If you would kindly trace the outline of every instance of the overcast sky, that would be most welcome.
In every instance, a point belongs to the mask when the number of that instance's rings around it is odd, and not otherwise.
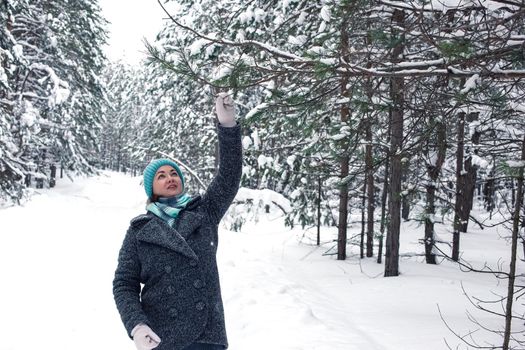
[[[103,15],[110,22],[109,27],[109,44],[103,49],[109,59],[114,60],[121,58],[126,61],[132,64],[137,64],[141,59],[145,57],[144,53],[145,49],[142,41],[145,36],[150,42],[154,40],[156,35],[162,26],[163,20],[166,16],[162,9],[156,0],[99,0]]]

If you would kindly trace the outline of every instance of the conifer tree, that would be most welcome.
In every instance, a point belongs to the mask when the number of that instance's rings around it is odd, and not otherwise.
[[[13,22],[12,5],[10,1],[2,1],[0,4],[0,201],[15,201],[22,197],[24,188],[23,183],[24,174],[23,171],[23,166],[16,158],[17,149],[11,127],[15,121],[13,117],[13,81],[14,69],[17,64],[21,64],[20,60],[21,58],[16,47],[17,44],[11,33]]]
[[[99,78],[104,61],[100,46],[105,42],[104,22],[101,18],[100,9],[95,1],[72,2],[64,1],[49,1],[5,0],[1,5],[8,10],[2,12],[2,58],[7,57],[2,62],[2,81],[7,87],[2,93],[2,108],[6,115],[1,121],[8,125],[9,141],[1,151],[9,152],[7,168],[17,176],[6,175],[8,185],[19,189],[8,196],[16,200],[23,196],[23,188],[31,185],[35,178],[41,186],[46,179],[51,186],[50,167],[61,165],[69,172],[92,172],[97,144],[94,131],[102,118],[101,105],[105,100]]]

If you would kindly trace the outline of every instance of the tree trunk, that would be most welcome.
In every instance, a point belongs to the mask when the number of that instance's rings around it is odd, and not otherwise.
[[[367,242],[366,257],[373,257],[374,223],[375,199],[374,176],[373,147],[373,136],[372,131],[373,119],[373,113],[371,110],[367,110],[367,116],[365,120],[365,139],[366,143],[365,150],[365,169],[367,189]],[[372,78],[365,78],[365,91],[367,96],[367,100],[370,106],[373,106],[373,100],[374,90]],[[365,38],[365,42],[367,46],[372,44],[373,40],[371,32],[369,32]],[[372,65],[372,60],[370,56],[368,56],[366,67],[371,69]],[[371,26],[371,20],[367,18],[367,27]]]
[[[367,205],[367,232],[366,255],[368,257],[372,257],[373,255],[374,222],[374,176],[373,161],[371,120],[368,118],[366,121],[366,131],[365,129],[366,137],[365,159],[366,173],[366,180],[367,196],[366,196],[368,200]]]
[[[377,263],[381,264],[382,260],[383,248],[383,244],[385,228],[389,225],[387,221],[386,210],[389,191],[389,179],[390,157],[387,152],[385,159],[385,167],[383,185],[382,193],[381,198],[381,209],[380,230],[380,234],[378,240],[378,254]],[[388,122],[387,138],[386,142],[387,144],[390,142],[391,126]]]
[[[517,254],[518,236],[520,225],[520,215],[523,198],[524,168],[520,167],[517,183],[517,191],[515,201],[513,219],[512,242],[510,267],[505,312],[505,321],[504,340],[502,348],[504,350],[508,350],[511,336],[512,318],[512,308],[514,296],[514,286],[516,275],[516,266]],[[522,144],[522,149],[521,160],[525,162],[525,135]]]
[[[464,187],[463,191],[464,195],[461,199],[463,203],[460,207],[461,208],[460,215],[461,224],[460,227],[461,232],[467,232],[470,215],[471,210],[473,206],[473,202],[475,191],[476,180],[477,174],[477,167],[472,165],[472,158],[468,157],[464,164],[464,169],[466,173],[463,174],[463,180],[462,184]]]
[[[322,185],[322,179],[320,176],[318,179],[318,197],[317,202],[318,200],[317,207],[317,220],[318,218],[317,227],[317,246],[321,245],[320,244],[320,236],[321,216],[321,205]]]
[[[427,186],[426,193],[426,199],[427,203],[426,207],[425,224],[425,237],[424,241],[425,245],[425,256],[427,264],[436,264],[436,258],[433,252],[433,248],[435,244],[434,231],[434,225],[435,203],[435,185],[432,184]]]
[[[339,211],[338,234],[338,249],[337,260],[345,260],[346,258],[347,227],[348,207],[348,183],[343,183],[340,188],[339,199]],[[341,161],[341,180],[348,176],[349,168],[349,161],[348,157],[344,157]]]
[[[401,204],[402,202],[401,211],[401,216],[404,221],[408,221],[410,212],[410,204],[411,192],[406,185],[402,187],[402,191],[403,195],[401,197]],[[402,184],[406,184],[408,182],[409,162],[406,157],[402,164],[402,179],[401,177]]]
[[[484,206],[486,211],[492,212],[494,209],[494,187],[495,183],[494,178],[494,172],[493,168],[492,168],[483,187],[483,192]]]
[[[364,243],[366,218],[366,189],[366,182],[365,182],[363,187],[362,200],[362,204],[361,208],[362,214],[361,228],[360,243],[360,258],[363,259],[365,255],[364,252]]]
[[[454,261],[459,261],[459,256],[460,234],[462,226],[461,217],[461,213],[463,210],[464,201],[463,170],[464,146],[464,135],[465,113],[463,112],[458,113],[457,136],[456,168],[456,180],[455,203],[455,208],[453,226],[453,234],[452,257]]]
[[[385,166],[385,173],[381,201],[381,214],[380,229],[380,233],[378,247],[378,253],[377,264],[381,264],[382,260],[383,246],[384,233],[386,224],[386,205],[388,197],[389,189],[388,183],[389,175],[389,158],[387,154]]]
[[[429,264],[436,264],[435,254],[433,252],[433,248],[435,244],[434,224],[435,206],[435,198],[436,184],[441,171],[442,166],[444,162],[446,154],[446,129],[445,125],[442,121],[434,122],[433,117],[430,121],[430,127],[436,130],[437,145],[431,149],[437,149],[437,153],[435,163],[428,165],[427,170],[429,178],[429,182],[426,187],[425,240],[424,238],[425,248],[425,252],[426,262]]]
[[[522,248],[524,256],[525,256],[525,237],[522,233],[521,238]],[[525,230],[524,231],[523,227],[525,227],[525,219],[523,219],[522,223],[522,232],[524,232]],[[525,218],[525,212],[523,213],[522,214],[522,218]]]
[[[402,203],[401,216],[404,221],[408,221],[409,220],[410,208],[410,197],[409,193],[405,193],[407,194],[402,195]]]
[[[401,194],[402,162],[403,119],[404,97],[404,79],[395,77],[391,79],[391,86],[390,90],[392,103],[391,110],[391,139],[390,154],[391,158],[390,175],[390,182],[389,210],[390,216],[389,229],[387,233],[385,265],[385,277],[399,275],[399,246],[400,224]],[[392,17],[392,37],[400,36],[398,43],[394,48],[392,54],[393,62],[399,61],[404,50],[404,34],[397,32],[397,28],[404,28],[404,11],[395,8]]]
[[[470,215],[473,206],[473,202],[475,194],[477,175],[477,166],[472,164],[472,156],[468,156],[464,163],[464,183],[463,181],[464,189],[463,204],[461,207],[462,211],[460,212],[461,226],[461,232],[467,232]],[[481,133],[477,130],[472,133],[471,141],[472,141],[471,153],[476,154],[478,153],[477,146],[480,142]],[[466,121],[471,122],[478,119],[478,113],[470,113]]]
[[[348,186],[346,179],[349,173],[349,157],[346,150],[347,149],[346,144],[340,163],[341,168],[340,177],[341,181],[339,199],[339,212],[338,235],[338,249],[337,260],[346,260],[347,227],[348,209]],[[349,49],[348,45],[349,39],[347,29],[347,21],[349,20],[345,17],[341,26],[341,58],[347,62],[349,62]],[[341,78],[341,97],[348,97],[349,93],[348,89],[349,75],[344,73]],[[343,125],[348,121],[350,113],[348,105],[343,104],[340,109],[340,120]]]
[[[403,129],[403,115],[402,110],[396,110],[395,106],[391,118],[392,129],[391,138],[391,153],[390,179],[389,211],[390,215],[389,228],[387,233],[386,246],[385,271],[385,277],[392,276],[397,276],[399,272],[398,266],[399,254],[400,219],[401,201],[401,170],[402,166],[401,161],[401,145]],[[397,91],[398,88],[402,88],[395,80],[392,84],[393,91]]]

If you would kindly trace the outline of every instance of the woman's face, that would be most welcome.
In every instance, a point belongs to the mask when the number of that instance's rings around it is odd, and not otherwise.
[[[156,173],[153,182],[153,192],[154,196],[163,197],[170,197],[178,195],[182,193],[183,188],[182,181],[177,172],[172,166],[168,165],[164,165],[159,168]]]

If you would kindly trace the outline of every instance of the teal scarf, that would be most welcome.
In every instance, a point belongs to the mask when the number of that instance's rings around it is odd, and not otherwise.
[[[160,197],[157,202],[150,203],[146,206],[146,210],[152,213],[167,222],[170,227],[173,227],[176,220],[179,214],[186,206],[191,199],[190,195],[182,194],[177,196],[166,198]]]

